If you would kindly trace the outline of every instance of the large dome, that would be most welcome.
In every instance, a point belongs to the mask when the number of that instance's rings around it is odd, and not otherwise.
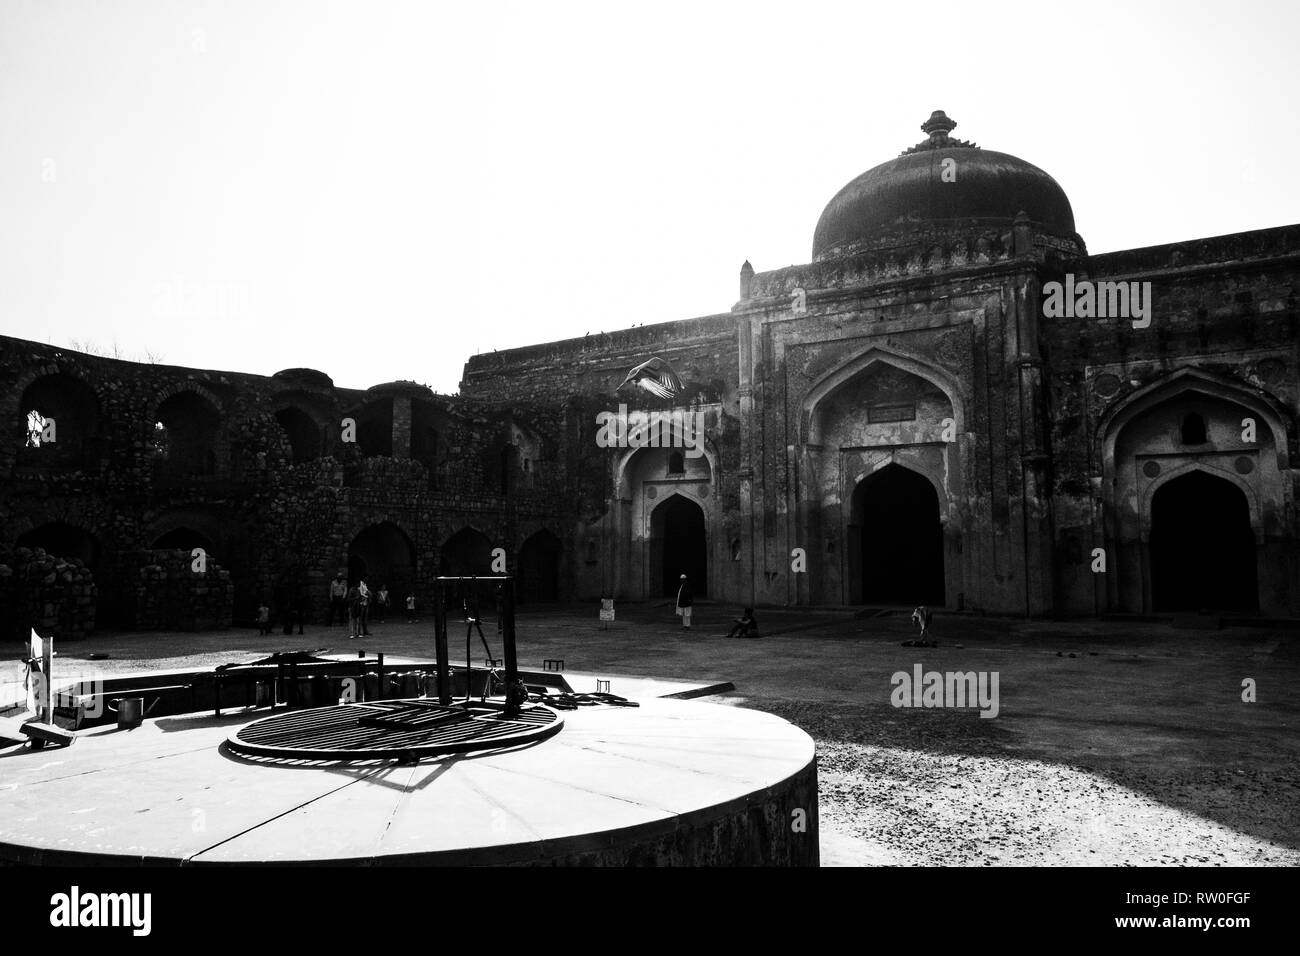
[[[948,134],[957,124],[937,110],[921,128],[930,138],[905,152],[902,156],[866,171],[842,188],[825,208],[816,227],[813,246],[814,261],[903,242],[914,233],[941,228],[966,229],[1009,228],[1022,210],[1039,230],[1064,240],[1078,241],[1070,202],[1056,181],[1043,170],[1016,157],[950,138]]]

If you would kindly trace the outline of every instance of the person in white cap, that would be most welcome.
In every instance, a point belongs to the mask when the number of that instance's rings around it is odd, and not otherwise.
[[[681,582],[676,601],[676,614],[681,617],[683,630],[690,630],[690,624],[693,600],[687,574],[683,574],[679,577]]]

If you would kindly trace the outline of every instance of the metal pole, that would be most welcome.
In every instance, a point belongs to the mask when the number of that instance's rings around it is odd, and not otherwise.
[[[448,659],[449,654],[446,628],[445,583],[438,579],[435,589],[435,654],[438,698],[441,705],[446,706],[450,704],[451,698]]]
[[[518,678],[514,608],[514,580],[508,577],[502,583],[502,629],[506,674],[505,679],[507,696]]]
[[[54,688],[52,676],[53,637],[52,635],[43,641],[43,676],[45,685],[44,690],[44,714],[43,719],[46,724],[53,725],[54,715]]]
[[[466,639],[466,654],[465,658],[466,672],[466,689],[465,705],[469,705],[470,699],[472,671],[471,648],[471,636],[472,626],[468,622],[471,614],[476,612],[470,612],[467,598],[465,604],[467,622]],[[477,583],[477,578],[471,578],[472,586]],[[473,590],[474,595],[477,599],[477,590]]]

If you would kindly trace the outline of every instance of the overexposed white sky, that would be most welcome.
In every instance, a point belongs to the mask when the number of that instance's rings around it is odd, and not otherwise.
[[[826,202],[849,179],[923,139],[918,125],[939,108],[960,123],[953,134],[1044,167],[1066,190],[1091,253],[1300,222],[1300,194],[1292,167],[1300,147],[1294,104],[1300,78],[1300,5],[1294,2],[1046,3],[899,2],[473,3],[426,0],[0,0],[0,332],[64,346],[75,340],[175,364],[269,374],[286,367],[314,366],[350,388],[406,377],[452,393],[469,354],[729,310],[745,258],[759,271],[809,261],[814,226]]]

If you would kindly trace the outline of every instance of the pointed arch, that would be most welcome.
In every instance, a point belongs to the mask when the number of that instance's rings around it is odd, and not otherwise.
[[[1288,439],[1289,416],[1279,402],[1260,390],[1253,390],[1240,381],[1196,368],[1184,368],[1143,386],[1116,403],[1100,417],[1096,433],[1101,463],[1113,461],[1118,437],[1126,425],[1147,411],[1164,402],[1187,392],[1198,392],[1243,406],[1257,413],[1269,429],[1281,461],[1290,461],[1290,443]]]
[[[800,407],[798,440],[804,444],[818,445],[821,440],[817,409],[824,400],[875,365],[885,364],[925,380],[944,393],[952,407],[956,431],[960,433],[965,431],[965,390],[957,379],[934,364],[879,346],[872,346],[821,377],[807,392]]]

